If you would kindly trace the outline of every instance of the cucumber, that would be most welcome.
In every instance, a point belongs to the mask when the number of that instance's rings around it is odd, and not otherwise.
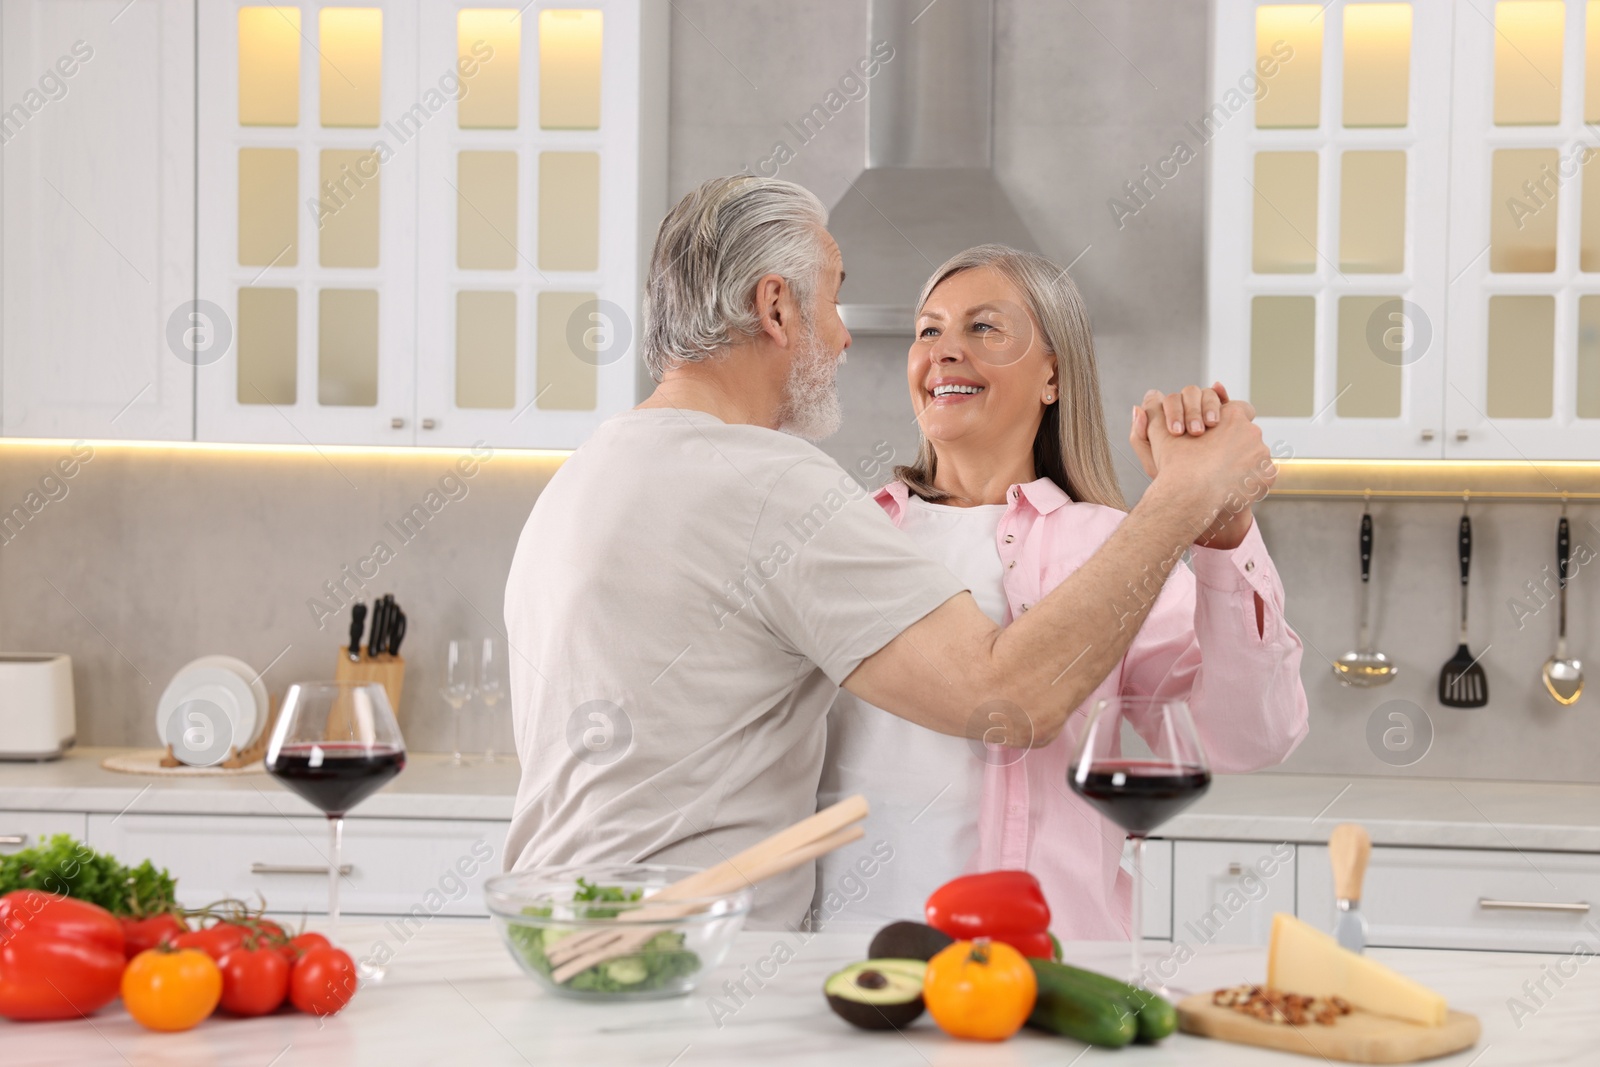
[[[1138,1032],[1137,1012],[1130,1001],[1082,979],[1085,972],[1046,960],[1029,959],[1037,978],[1038,993],[1034,1008],[1028,1019],[1029,1025],[1091,1044],[1106,1047],[1121,1047],[1133,1041]]]
[[[1072,974],[1079,982],[1103,995],[1120,998],[1135,1010],[1137,1017],[1137,1040],[1141,1043],[1154,1043],[1172,1034],[1177,1029],[1178,1021],[1176,1010],[1171,1003],[1159,995],[1117,980],[1108,976],[1063,964],[1052,964],[1053,967]]]

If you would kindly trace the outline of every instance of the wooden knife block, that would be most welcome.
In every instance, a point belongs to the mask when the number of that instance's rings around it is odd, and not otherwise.
[[[402,656],[385,654],[376,656],[362,655],[358,662],[349,658],[348,649],[342,647],[337,658],[335,680],[342,682],[369,682],[381,684],[385,688],[391,708],[397,719],[399,715],[405,668],[405,661]]]

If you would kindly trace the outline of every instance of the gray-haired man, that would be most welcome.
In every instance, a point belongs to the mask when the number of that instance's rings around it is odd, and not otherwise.
[[[949,735],[979,734],[992,724],[973,711],[1000,698],[1027,710],[1017,743],[1045,743],[1123,655],[1150,598],[1128,598],[1128,580],[1155,571],[1162,574],[1239,487],[1271,467],[1258,431],[1245,419],[1227,418],[1199,439],[1170,438],[1158,417],[1149,432],[1160,470],[1140,502],[1093,559],[1002,632],[946,569],[922,557],[841,467],[803,439],[825,437],[840,421],[834,374],[851,340],[835,309],[844,270],[819,200],[788,182],[743,176],[707,181],[684,198],[662,223],[650,266],[641,351],[659,387],[637,408],[609,419],[558,471],[535,504],[518,546],[506,593],[513,708],[522,779],[506,852],[510,867],[599,861],[711,865],[814,811],[829,706],[840,684],[877,706]],[[814,874],[809,865],[760,887],[753,923],[800,923],[812,899]]]

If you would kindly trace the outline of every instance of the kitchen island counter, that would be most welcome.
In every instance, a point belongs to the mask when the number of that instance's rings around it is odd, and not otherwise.
[[[1159,829],[1160,838],[1305,843],[1325,843],[1332,828],[1342,821],[1362,822],[1379,845],[1600,852],[1600,785],[1579,784],[1260,773],[1217,777],[1201,801]],[[39,811],[219,815],[318,815],[317,811],[264,774],[185,778],[133,776],[104,770],[99,762],[119,749],[82,748],[53,763],[0,763],[0,811]],[[455,766],[446,754],[412,753],[404,773],[356,809],[351,818],[468,819],[510,821],[520,770],[513,758]]]
[[[430,924],[400,949],[383,984],[363,988],[343,1014],[323,1022],[295,1013],[250,1020],[214,1017],[186,1034],[144,1032],[115,1004],[87,1021],[0,1025],[7,1067],[52,1067],[64,1063],[113,1067],[257,1064],[261,1067],[428,1064],[690,1067],[864,1063],[887,1067],[943,1067],[948,1064],[1095,1064],[1242,1067],[1309,1064],[1317,1060],[1179,1035],[1156,1046],[1089,1052],[1076,1041],[1027,1031],[998,1046],[958,1042],[943,1035],[926,1015],[902,1033],[854,1031],[829,1011],[819,991],[826,975],[865,954],[863,935],[744,932],[722,967],[688,997],[623,1005],[576,1002],[551,996],[518,971],[487,922]],[[1455,1008],[1479,1015],[1484,1033],[1476,1049],[1431,1062],[1450,1067],[1593,1063],[1600,1027],[1591,1008],[1600,996],[1600,965],[1576,966],[1575,974],[1530,1014],[1512,1017],[1507,998],[1526,999],[1522,983],[1539,980],[1552,958],[1503,953],[1373,950],[1372,955],[1443,993]],[[1173,982],[1197,990],[1262,979],[1265,953],[1261,948],[1202,946]],[[1069,961],[1116,974],[1126,965],[1126,944],[1077,943],[1066,946]],[[346,943],[366,941],[374,931],[350,926]],[[747,993],[730,992],[731,984],[743,980]]]

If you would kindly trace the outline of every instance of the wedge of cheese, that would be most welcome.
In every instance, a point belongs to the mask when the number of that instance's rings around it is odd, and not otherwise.
[[[1274,990],[1318,997],[1341,997],[1356,1009],[1425,1026],[1443,1025],[1449,1011],[1444,998],[1426,987],[1366,957],[1343,948],[1332,937],[1285,913],[1274,914],[1268,958],[1267,986]]]

